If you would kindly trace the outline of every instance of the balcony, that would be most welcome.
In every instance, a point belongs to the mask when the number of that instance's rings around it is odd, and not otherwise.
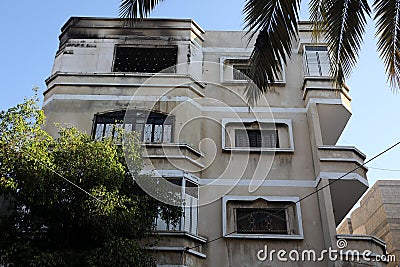
[[[329,77],[305,77],[303,85],[303,98],[307,107],[311,104],[316,104],[317,106],[323,144],[332,145],[336,144],[336,143],[344,129],[352,114],[351,105],[351,98],[349,95],[349,89],[346,87],[340,88],[336,88]]]
[[[67,89],[76,88],[80,87],[79,94],[93,94],[92,88],[96,88],[96,95],[106,94],[110,94],[110,89],[119,89],[117,95],[122,94],[125,90],[131,97],[134,92],[140,88],[147,89],[141,91],[139,95],[160,95],[160,89],[164,89],[166,92],[173,88],[176,95],[181,95],[197,97],[204,96],[202,89],[205,88],[205,85],[189,74],[165,73],[121,73],[117,72],[99,73],[85,73],[63,72],[56,72],[46,80],[47,88],[46,92],[44,92],[45,96],[52,93],[51,91],[57,91],[53,93],[64,93],[68,91]]]
[[[320,146],[318,152],[320,164],[319,165],[320,171],[318,176],[322,179],[327,179],[332,183],[330,187],[333,206],[336,225],[338,225],[368,188],[367,173],[368,169],[362,165],[366,157],[364,154],[354,147],[340,146]]]
[[[340,259],[341,263],[340,266],[378,266],[380,267],[387,266],[387,255],[386,246],[385,242],[373,236],[365,235],[337,235],[336,237],[338,241],[337,244],[340,245],[339,250]]]
[[[147,143],[149,144],[144,144],[143,157],[150,160],[149,162],[145,163],[145,167],[151,165],[151,168],[158,170],[184,170],[188,172],[193,173],[200,172],[205,166],[199,161],[204,155],[202,152],[194,148],[188,144],[180,143]]]

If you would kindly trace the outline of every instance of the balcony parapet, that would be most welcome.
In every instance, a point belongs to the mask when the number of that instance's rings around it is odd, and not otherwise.
[[[319,172],[318,177],[321,179],[327,179],[331,183],[329,187],[332,201],[336,226],[338,225],[346,215],[362,196],[368,188],[367,173],[368,169],[363,165],[366,157],[363,153],[356,148],[351,146],[318,146],[319,168]]]
[[[364,266],[369,265],[373,262],[373,266],[378,266],[380,267],[387,266],[387,260],[380,261],[378,258],[387,257],[386,245],[385,242],[373,236],[369,235],[336,235],[338,245],[340,244],[342,248],[339,247],[339,253],[342,260],[343,266]]]
[[[349,108],[350,106],[351,98],[349,94],[349,87],[345,86],[338,88],[334,85],[332,80],[328,77],[317,77],[312,76],[308,77],[304,77],[303,86],[302,85],[303,95],[303,99],[308,103],[310,99],[314,98],[321,99],[341,99],[343,102],[348,103]]]
[[[158,95],[160,94],[159,89],[184,88],[189,89],[196,97],[201,96],[202,98],[205,94],[201,91],[207,86],[189,74],[165,73],[119,73],[115,72],[103,73],[85,73],[63,72],[56,72],[47,79],[46,78],[47,89],[44,93],[45,97],[51,93],[56,87],[95,87],[100,89],[96,94],[101,94],[101,88],[106,88],[105,93],[108,92],[110,87],[123,89],[124,88],[146,88],[147,93],[151,93],[152,89],[156,89]],[[83,95],[86,92],[82,91]]]
[[[178,169],[194,171],[196,172],[205,167],[199,160],[205,155],[200,151],[188,144],[184,143],[148,143],[143,145],[145,148],[143,152],[143,157],[151,160],[152,163],[156,169]]]
[[[367,167],[363,166],[366,156],[361,151],[356,148],[352,146],[321,146],[318,148],[318,152],[320,163],[320,168],[321,172],[347,173],[353,170],[363,178],[367,179],[366,174],[368,170]],[[355,168],[360,167],[357,169]]]

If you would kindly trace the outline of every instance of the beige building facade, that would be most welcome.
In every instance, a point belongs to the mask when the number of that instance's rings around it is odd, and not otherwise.
[[[285,250],[287,259],[290,251],[314,250],[319,257],[323,250],[338,249],[338,241],[346,236],[337,236],[336,227],[368,188],[367,169],[361,166],[366,156],[354,147],[335,146],[351,115],[349,88],[336,91],[329,77],[329,61],[325,44],[312,42],[310,23],[301,22],[299,26],[299,40],[293,42],[292,54],[287,65],[273,84],[271,92],[261,98],[256,107],[249,108],[244,97],[247,82],[245,76],[254,40],[248,46],[244,31],[205,31],[191,19],[145,19],[125,28],[121,19],[89,18],[73,17],[63,26],[51,76],[47,80],[43,106],[47,117],[46,131],[56,136],[57,130],[53,123],[66,123],[90,134],[95,138],[115,137],[116,128],[139,132],[143,142],[145,163],[143,172],[179,187],[185,201],[184,213],[179,224],[175,226],[155,217],[161,239],[156,246],[149,248],[156,257],[159,266],[352,266],[359,266],[355,262],[323,257],[313,260],[283,261],[272,253],[272,257],[265,257],[266,252]],[[384,244],[373,238],[361,241],[348,238],[348,247],[370,248],[377,254],[384,254]],[[151,194],[153,189],[150,185],[146,190]]]
[[[361,199],[359,207],[351,213],[351,216],[342,222],[338,228],[338,233],[342,234],[361,235],[372,235],[386,242],[388,255],[394,255],[396,260],[389,263],[388,266],[394,267],[400,265],[400,180],[378,180],[369,190],[365,196]]]

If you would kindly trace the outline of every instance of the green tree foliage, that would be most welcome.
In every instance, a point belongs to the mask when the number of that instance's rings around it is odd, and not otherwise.
[[[110,139],[96,141],[73,128],[60,128],[59,138],[50,137],[42,128],[45,118],[35,97],[6,111],[0,112],[0,205],[0,251],[0,265],[27,266],[153,266],[155,260],[148,255],[142,247],[150,245],[143,240],[154,234],[154,219],[158,213],[167,214],[174,223],[180,215],[181,209],[160,203],[144,193],[133,181],[133,177],[138,177],[141,165],[140,146],[134,134],[128,138],[131,166],[128,171],[121,148]]]

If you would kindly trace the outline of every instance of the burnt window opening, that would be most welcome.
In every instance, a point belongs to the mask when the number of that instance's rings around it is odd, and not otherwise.
[[[118,138],[118,129],[122,129],[126,133],[134,131],[138,132],[142,141],[145,143],[172,143],[173,117],[162,113],[130,110],[128,111],[119,111],[95,115],[93,137],[97,140],[104,138]]]
[[[288,234],[287,219],[286,210],[283,208],[236,208],[236,232],[240,234]]]
[[[278,130],[269,130],[249,129],[235,129],[235,147],[246,147],[267,148],[279,148]]]
[[[125,72],[148,73],[157,73],[162,71],[170,73],[176,72],[174,67],[177,63],[177,57],[178,47],[132,47],[116,46],[114,65],[113,72]]]

